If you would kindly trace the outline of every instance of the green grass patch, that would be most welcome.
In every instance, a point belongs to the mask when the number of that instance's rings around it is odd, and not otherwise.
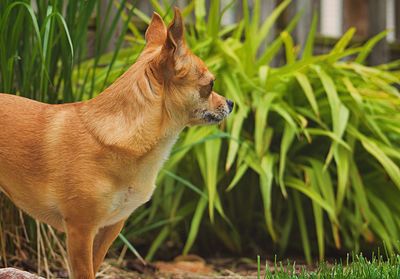
[[[400,255],[394,255],[388,259],[385,259],[381,256],[373,256],[369,259],[361,254],[353,257],[348,256],[346,261],[344,262],[335,263],[323,262],[314,267],[310,266],[298,265],[294,262],[287,261],[286,263],[276,262],[272,265],[266,264],[264,272],[258,272],[257,278],[259,279],[263,278],[267,279],[271,278],[278,279],[309,279],[313,278],[352,279],[364,279],[400,278]],[[260,271],[262,268],[259,262],[257,263]]]

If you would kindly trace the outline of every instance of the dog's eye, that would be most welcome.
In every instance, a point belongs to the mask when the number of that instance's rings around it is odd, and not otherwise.
[[[211,94],[214,84],[214,80],[210,80],[212,81],[207,85],[201,87],[200,90],[200,96],[204,98],[206,98]]]

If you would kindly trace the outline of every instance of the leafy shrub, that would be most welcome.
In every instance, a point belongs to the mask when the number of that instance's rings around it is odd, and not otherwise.
[[[399,158],[399,93],[394,84],[399,84],[399,75],[389,70],[399,64],[368,67],[363,64],[375,44],[387,34],[382,33],[360,46],[348,47],[355,30],[349,29],[328,54],[312,55],[316,26],[315,17],[306,43],[301,54],[290,34],[300,16],[295,17],[285,30],[260,53],[260,49],[273,24],[290,2],[285,1],[260,25],[260,1],[256,1],[252,15],[247,7],[247,1],[243,1],[243,20],[232,26],[220,26],[219,1],[212,1],[209,12],[205,13],[204,0],[193,3],[196,24],[188,26],[187,41],[195,53],[205,60],[217,77],[217,90],[235,101],[236,107],[233,114],[221,128],[190,128],[181,138],[159,178],[159,187],[149,208],[144,208],[132,218],[125,231],[126,235],[138,235],[133,226],[142,217],[161,227],[146,258],[152,258],[154,252],[166,239],[175,237],[177,233],[187,237],[182,252],[188,253],[196,239],[202,244],[220,241],[229,250],[239,253],[250,246],[265,242],[265,233],[284,251],[289,244],[301,239],[302,247],[308,262],[313,250],[317,250],[320,258],[324,257],[326,245],[345,250],[359,250],[362,243],[382,241],[390,253],[398,249],[400,222],[398,201],[400,182]],[[268,65],[281,49],[285,50],[286,64],[275,68]],[[159,8],[162,15],[167,12]]]

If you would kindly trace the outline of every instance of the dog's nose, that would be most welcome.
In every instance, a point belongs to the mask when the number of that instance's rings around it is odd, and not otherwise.
[[[230,112],[232,111],[234,106],[234,102],[228,99],[227,98],[226,102],[229,109],[229,113]]]

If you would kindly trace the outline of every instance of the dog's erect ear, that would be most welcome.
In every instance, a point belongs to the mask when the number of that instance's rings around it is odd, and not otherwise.
[[[166,27],[163,20],[159,14],[155,12],[154,12],[150,23],[146,31],[145,36],[146,41],[147,45],[162,45],[165,43],[167,36],[167,32]]]
[[[184,45],[184,25],[182,17],[180,10],[176,7],[174,9],[174,16],[173,20],[168,27],[167,33],[167,37],[165,43],[165,47],[168,49],[172,49],[174,52],[179,54],[180,51]]]
[[[160,63],[164,76],[168,78],[166,79],[170,81],[170,77],[176,74],[176,64],[178,59],[184,55],[186,50],[184,38],[184,26],[181,13],[180,13],[179,9],[175,7],[174,17],[167,30],[166,37],[165,41],[163,45],[160,58]]]

